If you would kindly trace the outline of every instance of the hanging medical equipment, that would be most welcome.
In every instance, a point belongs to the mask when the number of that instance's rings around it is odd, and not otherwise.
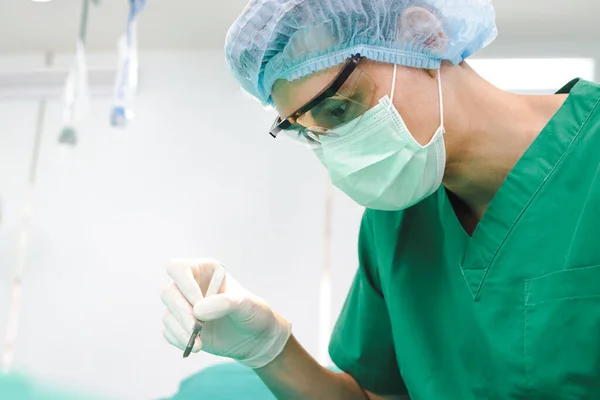
[[[4,349],[0,365],[0,371],[6,373],[10,372],[14,360],[15,346],[18,332],[22,293],[22,283],[28,250],[30,227],[34,211],[34,202],[35,186],[43,126],[46,110],[46,99],[42,98],[39,103],[39,107],[35,127],[35,138],[32,153],[30,160],[28,185],[26,190],[19,228],[18,242],[16,250],[17,254],[15,267],[13,273],[11,287],[11,295],[8,310],[8,318],[6,326],[4,345]],[[50,66],[52,62],[52,54],[47,54],[45,58],[46,67]]]
[[[90,110],[90,102],[87,66],[85,48],[89,8],[90,1],[99,4],[99,0],[83,0],[82,11],[78,38],[76,44],[76,54],[68,76],[66,82],[64,92],[63,125],[59,138],[59,143],[67,144],[73,146],[77,143],[77,126]]]
[[[146,2],[145,0],[130,0],[130,8],[127,23],[126,31],[119,43],[119,68],[116,81],[113,107],[111,111],[110,122],[113,127],[125,127],[128,121],[133,119],[134,115],[131,106],[137,90],[138,76],[137,29],[137,17],[144,7]]]

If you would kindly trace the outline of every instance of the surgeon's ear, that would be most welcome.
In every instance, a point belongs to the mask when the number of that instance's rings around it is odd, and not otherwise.
[[[416,6],[407,8],[400,17],[399,24],[398,39],[403,42],[408,43],[422,44],[431,49],[440,52],[448,45],[448,39],[440,22],[433,13],[421,7]]]

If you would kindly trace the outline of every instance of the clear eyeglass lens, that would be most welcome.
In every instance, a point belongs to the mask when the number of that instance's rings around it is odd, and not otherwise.
[[[371,77],[357,68],[335,95],[322,101],[305,114],[298,119],[298,124],[308,127],[314,131],[316,126],[326,130],[334,130],[351,122],[355,123],[371,106],[375,85]]]
[[[288,129],[283,131],[284,135],[298,143],[312,148],[320,146],[320,142],[318,139],[318,135],[309,131],[307,128],[298,125],[294,125]]]
[[[333,130],[351,124],[356,126],[366,111],[370,108],[375,88],[375,84],[371,77],[357,68],[353,72],[345,83],[335,95],[322,101],[305,114],[300,117],[294,125],[284,131],[285,136],[312,148],[320,146],[319,136],[337,136]]]

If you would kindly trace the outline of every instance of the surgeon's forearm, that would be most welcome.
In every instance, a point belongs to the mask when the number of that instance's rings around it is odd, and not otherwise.
[[[257,374],[278,399],[295,400],[315,400],[319,399],[336,400],[369,400],[366,395],[350,375],[331,371],[318,364],[302,347],[292,335],[283,351],[276,359],[266,366],[255,370]]]

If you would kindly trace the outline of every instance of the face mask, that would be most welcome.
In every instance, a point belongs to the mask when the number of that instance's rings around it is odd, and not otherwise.
[[[445,131],[443,125],[443,109],[440,70],[438,73],[438,84],[440,108],[440,125],[427,145],[421,146],[413,137],[388,96],[381,99],[377,105],[365,113],[357,124],[348,124],[332,131],[335,135],[319,137],[322,145],[314,150],[317,156],[327,169],[334,185],[359,204],[367,208],[390,211],[403,210],[419,202],[435,192],[441,184],[446,162],[445,147],[443,137]],[[391,97],[393,99],[396,76],[396,65],[394,69]]]

